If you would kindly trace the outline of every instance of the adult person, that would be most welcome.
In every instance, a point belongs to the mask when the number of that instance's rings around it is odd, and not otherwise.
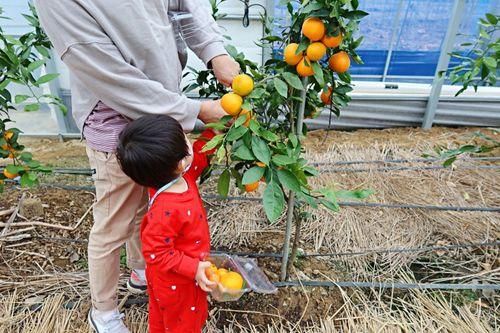
[[[126,244],[128,266],[132,271],[128,286],[131,291],[142,292],[147,288],[139,236],[140,222],[147,207],[147,193],[144,188],[136,184],[121,171],[115,153],[119,134],[130,121],[147,114],[166,114],[178,120],[187,133],[193,129],[197,118],[206,123],[215,122],[225,115],[218,101],[200,101],[191,100],[181,94],[180,85],[183,70],[181,60],[183,52],[179,47],[169,13],[173,9],[188,12],[192,17],[182,22],[188,32],[184,34],[186,44],[205,64],[212,67],[218,81],[228,86],[239,71],[239,65],[227,55],[223,45],[223,39],[208,9],[208,0],[35,0],[35,5],[43,28],[49,37],[58,55],[71,71],[72,109],[77,124],[86,140],[87,152],[91,166],[96,172],[94,178],[97,200],[93,209],[94,223],[89,237],[88,254],[89,280],[92,302],[92,308],[88,315],[90,327],[100,333],[129,333],[117,308],[117,293],[120,271],[120,248]]]

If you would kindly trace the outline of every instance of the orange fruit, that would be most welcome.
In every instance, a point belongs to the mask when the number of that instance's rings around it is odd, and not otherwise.
[[[262,168],[265,168],[266,166],[266,164],[262,162],[256,162],[256,165]]]
[[[329,65],[330,69],[338,73],[343,73],[347,71],[349,69],[350,65],[350,60],[349,56],[346,52],[342,51],[331,56],[329,60]]]
[[[223,268],[219,268],[217,272],[217,273],[221,279],[225,274],[229,273],[229,271],[227,269]]]
[[[18,174],[13,174],[7,171],[7,169],[4,169],[3,172],[4,176],[9,179],[13,179],[18,176],[16,175]]]
[[[213,282],[219,282],[220,278],[219,277],[217,266],[213,265],[212,266],[205,269],[205,273],[208,279]]]
[[[232,85],[233,92],[243,97],[248,95],[253,91],[254,87],[254,82],[252,78],[248,75],[244,74],[239,74],[241,75],[237,75],[233,80]]]
[[[296,54],[296,52],[299,46],[297,43],[292,43],[288,45],[287,45],[284,50],[284,61],[288,64],[294,66],[298,64],[302,59],[302,54]]]
[[[4,134],[4,138],[7,140],[9,140],[14,136],[14,132],[10,131],[6,131]]]
[[[325,56],[327,50],[325,45],[323,43],[319,42],[315,42],[311,44],[307,47],[306,53],[308,58],[312,61],[317,61],[321,59]]]
[[[330,105],[331,103],[331,99],[332,91],[333,91],[332,87],[328,87],[328,89],[326,93],[323,89],[320,96],[321,101],[326,105]]]
[[[239,273],[235,272],[228,272],[222,276],[220,280],[220,284],[224,287],[230,290],[237,291],[241,290],[243,288],[244,282],[244,281],[242,277]]]
[[[222,97],[221,101],[221,105],[225,112],[232,116],[237,116],[240,112],[243,101],[242,97],[234,93],[227,93]]]
[[[318,18],[309,18],[304,21],[304,22],[302,26],[302,31],[303,35],[307,37],[311,41],[318,41],[322,39],[325,34],[326,29],[324,24],[322,20]]]
[[[336,36],[329,36],[325,35],[321,40],[324,45],[330,48],[334,48],[339,46],[342,43],[343,37],[341,32],[338,32],[340,33]]]
[[[312,67],[312,64],[307,57],[304,57],[298,64],[296,67],[297,73],[302,77],[307,77],[313,75],[314,75],[314,71]]]
[[[3,146],[2,144],[1,149],[5,150],[9,150],[9,145],[7,144],[4,145]]]
[[[246,192],[252,192],[258,189],[259,186],[259,182],[258,181],[250,184],[246,184],[245,187]]]
[[[240,113],[239,112],[239,116],[244,115],[246,115],[247,120],[245,122],[243,125],[243,126],[248,127],[251,119],[254,118],[251,116],[253,116],[252,112],[250,110],[242,109]]]
[[[15,157],[14,153],[11,152],[8,156],[8,158],[14,159],[13,158]]]

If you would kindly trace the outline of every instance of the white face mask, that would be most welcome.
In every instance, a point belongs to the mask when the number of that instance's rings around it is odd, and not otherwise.
[[[192,163],[191,163],[186,166],[184,166],[186,160],[184,159],[182,163],[183,163],[184,169],[183,173],[181,174],[183,174],[187,173],[190,168]],[[188,156],[193,156],[193,153],[192,146],[189,142],[188,144]]]

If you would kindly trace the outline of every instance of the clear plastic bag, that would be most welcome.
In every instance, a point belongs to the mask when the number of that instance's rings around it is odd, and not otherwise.
[[[234,301],[238,300],[244,293],[251,291],[259,293],[268,294],[276,293],[277,289],[268,279],[262,270],[258,266],[256,260],[252,259],[235,256],[231,256],[226,254],[212,254],[206,259],[217,266],[218,268],[222,268],[239,273],[242,277],[244,281],[244,285],[242,289],[238,290],[230,290],[219,284],[211,293],[212,298],[219,302]]]

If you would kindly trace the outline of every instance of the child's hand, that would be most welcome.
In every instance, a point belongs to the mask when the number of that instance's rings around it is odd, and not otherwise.
[[[200,261],[198,267],[195,279],[201,289],[207,292],[211,292],[217,285],[216,283],[209,280],[206,275],[205,270],[210,267],[211,267],[211,263],[207,261]]]

